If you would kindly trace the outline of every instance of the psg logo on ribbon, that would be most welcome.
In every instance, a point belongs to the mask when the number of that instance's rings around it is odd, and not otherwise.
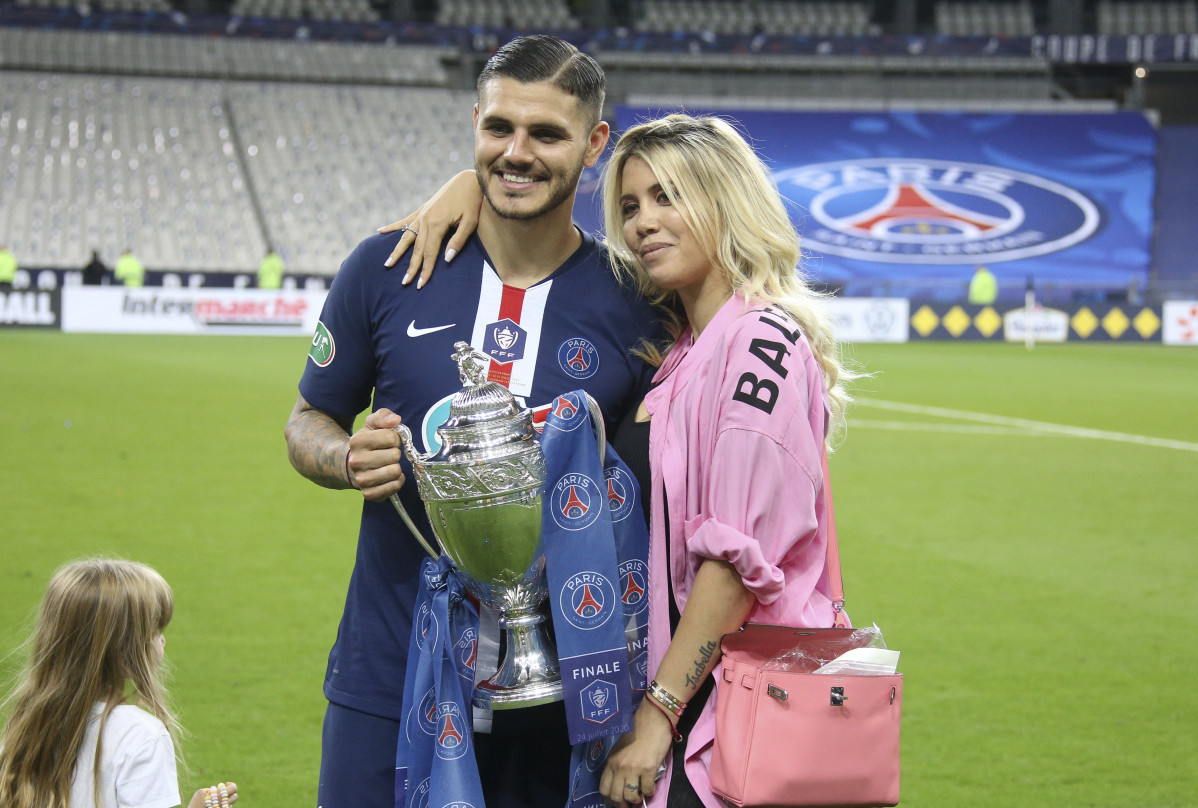
[[[437,722],[437,706],[434,689],[430,688],[416,706],[410,712],[406,724],[408,740],[413,744],[417,743],[417,738],[413,737],[414,733],[418,730],[429,736],[433,735],[436,730]]]
[[[647,566],[644,561],[637,559],[630,559],[620,564],[618,569],[621,583],[621,599],[626,617],[643,612],[648,606],[647,583]]]
[[[477,633],[474,628],[467,628],[461,635],[455,645],[455,649],[458,654],[458,658],[463,666],[473,671],[475,667],[477,659]]]
[[[611,582],[603,574],[592,572],[581,572],[570,577],[562,588],[559,597],[559,605],[562,613],[568,622],[576,628],[587,630],[595,629],[605,624],[614,611],[614,604],[618,602],[615,590]]]
[[[605,469],[605,475],[607,490],[607,500],[610,514],[613,522],[618,522],[628,517],[633,511],[636,504],[635,497],[636,488],[628,473],[617,467]]]
[[[774,178],[785,196],[809,210],[811,221],[803,230],[803,245],[808,249],[854,259],[890,263],[941,265],[1003,262],[1048,254],[1076,245],[1094,234],[1102,220],[1096,205],[1076,190],[1039,176],[992,165],[914,158],[878,158],[807,165],[778,172]]]
[[[573,431],[585,421],[583,415],[587,405],[578,394],[572,392],[560,395],[551,401],[545,419],[545,426],[551,426],[563,432]]]
[[[427,602],[421,605],[416,618],[415,625],[418,633],[417,638],[418,647],[423,651],[431,653],[438,636],[439,625],[430,603]]]
[[[591,342],[581,337],[569,339],[562,343],[557,352],[557,360],[561,368],[568,374],[576,379],[585,379],[594,375],[598,369],[599,364],[597,350]]]
[[[428,804],[430,789],[430,778],[426,778],[414,789],[410,804],[414,808],[427,808]]]
[[[605,506],[605,497],[594,480],[583,474],[569,473],[561,477],[551,493],[549,505],[553,519],[561,528],[572,531],[583,530],[595,522],[602,513],[601,508]]]
[[[452,702],[442,702],[437,705],[437,723],[434,735],[436,743],[436,755],[447,760],[458,759],[468,751],[471,728],[466,722],[458,705]]]

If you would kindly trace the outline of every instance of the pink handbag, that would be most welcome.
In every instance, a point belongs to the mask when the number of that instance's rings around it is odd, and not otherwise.
[[[830,521],[827,567],[830,590],[837,608],[837,628],[804,628],[751,624],[722,638],[722,672],[717,684],[716,732],[710,773],[711,790],[732,804],[746,808],[785,806],[896,806],[899,800],[902,675],[858,675],[820,674],[766,669],[766,663],[791,649],[847,636],[853,632],[843,617],[843,590],[826,458],[824,472],[826,512]]]

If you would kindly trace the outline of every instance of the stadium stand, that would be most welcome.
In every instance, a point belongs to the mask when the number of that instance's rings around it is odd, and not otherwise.
[[[379,21],[380,15],[371,5],[369,0],[235,0],[229,12],[235,16],[274,18],[308,19],[325,21],[366,23]]]
[[[242,173],[235,156],[219,86],[216,82],[99,77],[91,78],[33,73],[0,73],[0,151],[3,169],[3,198],[20,202],[0,206],[8,241],[33,265],[81,266],[93,248],[113,258],[128,246],[134,249],[147,265],[185,270],[251,266],[265,249]]]
[[[918,36],[898,30],[894,8],[865,0],[659,0],[594,4],[561,0],[444,0],[391,4],[380,0],[232,0],[229,15],[186,16],[193,4],[167,0],[0,0],[0,239],[19,249],[23,267],[81,267],[93,247],[110,260],[131,245],[151,270],[252,272],[269,242],[277,248],[292,273],[329,275],[368,229],[414,207],[451,172],[472,163],[469,118],[474,76],[491,49],[520,30],[575,30],[604,9],[617,26],[568,35],[599,58],[609,77],[609,101],[662,108],[1051,110],[1104,111],[1146,103],[1110,92],[1089,93],[1081,71],[1063,69],[1045,0],[919,0]],[[1140,3],[1086,0],[1085,23],[1102,34],[1198,33],[1196,0]],[[1180,63],[1157,77],[1192,75]],[[380,14],[420,17],[421,22],[379,19]],[[1099,82],[1116,73],[1101,65]]]
[[[507,26],[524,30],[567,30],[579,28],[579,21],[571,15],[565,0],[441,0],[437,7],[436,23],[447,26],[483,26],[500,27]]]
[[[445,47],[430,45],[402,45],[198,37],[109,31],[37,30],[0,27],[0,67],[89,73],[330,82],[397,85],[446,86],[450,80],[443,61],[454,53]]]
[[[1198,34],[1198,4],[1193,0],[1157,2],[1116,2],[1112,0],[1099,0],[1096,11],[1096,26],[1098,34],[1117,35],[1142,34]]]
[[[228,85],[228,98],[250,179],[260,201],[268,239],[277,247],[290,271],[331,275],[356,243],[369,234],[369,229],[419,205],[453,172],[473,165],[473,143],[470,119],[475,94],[468,91],[308,85],[272,83]]]
[[[744,3],[733,0],[645,0],[641,14],[634,24],[636,31],[707,31],[723,34],[745,34],[764,33],[782,35],[810,34],[821,35],[864,35],[879,32],[879,27],[870,23],[871,5],[863,2],[827,2],[819,0],[750,0]]]
[[[1030,36],[1036,34],[1033,9],[1027,0],[1019,2],[939,2],[935,8],[935,25],[938,34],[957,36]]]
[[[0,77],[0,189],[0,228],[29,265],[81,266],[93,248],[110,257],[131,245],[148,267],[184,271],[252,271],[270,239],[293,272],[331,274],[370,224],[417,205],[453,170],[471,165],[470,93],[429,88],[399,91],[373,87],[258,84],[1,72]]]

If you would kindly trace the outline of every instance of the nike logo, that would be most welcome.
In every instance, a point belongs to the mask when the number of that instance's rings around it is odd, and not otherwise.
[[[413,338],[441,331],[455,326],[457,324],[450,324],[426,328],[417,328],[414,319],[407,328],[407,336]]]

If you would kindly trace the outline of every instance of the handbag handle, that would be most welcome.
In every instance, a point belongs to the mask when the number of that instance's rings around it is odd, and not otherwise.
[[[826,445],[822,449],[821,457],[825,511],[828,522],[828,533],[826,553],[826,570],[834,611],[834,628],[850,628],[851,624],[844,610],[844,599],[843,584],[838,545],[836,523],[834,513]]]

